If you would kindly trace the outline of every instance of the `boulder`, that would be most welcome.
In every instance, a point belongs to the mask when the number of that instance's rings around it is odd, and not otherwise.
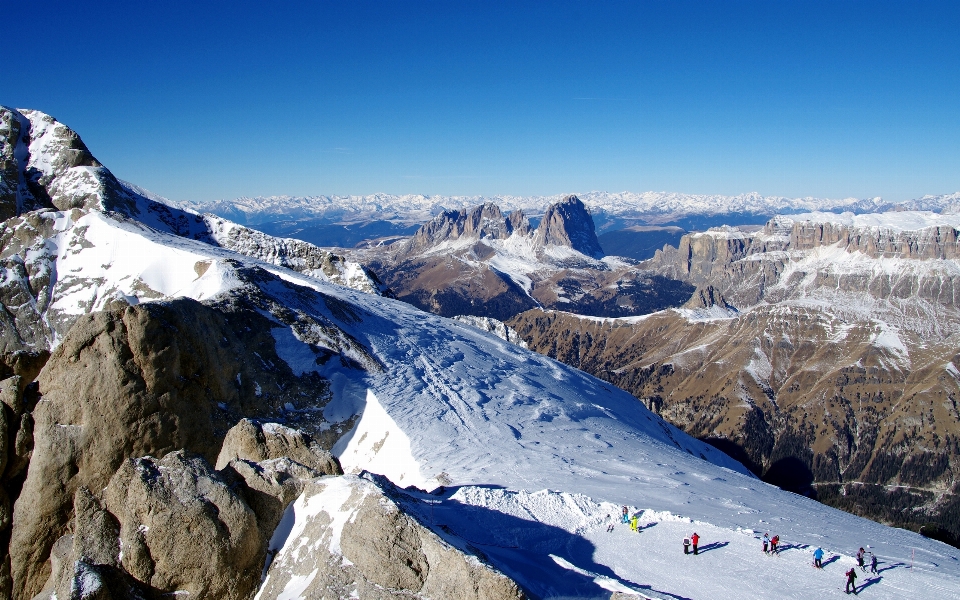
[[[262,423],[249,419],[243,419],[227,432],[216,462],[216,469],[221,469],[235,459],[258,462],[285,457],[322,474],[335,475],[343,473],[338,460],[322,448],[307,435],[297,430],[274,423]]]
[[[124,570],[139,581],[162,593],[185,591],[192,597],[218,599],[247,599],[256,588],[263,562],[262,537],[256,515],[240,494],[201,457],[178,451],[159,459],[146,457],[125,461],[104,490],[104,505],[119,521],[119,539],[123,550],[120,563]]]

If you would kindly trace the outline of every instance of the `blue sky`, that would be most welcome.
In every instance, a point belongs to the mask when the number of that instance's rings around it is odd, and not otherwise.
[[[8,61],[0,103],[46,111],[78,131],[96,156],[119,176],[173,199],[208,200],[241,196],[392,193],[523,195],[596,190],[665,191],[732,194],[755,191],[768,195],[904,199],[960,191],[960,3],[851,1],[463,2],[364,1],[250,3],[137,2],[53,3],[35,0],[22,15],[17,36],[8,33]]]

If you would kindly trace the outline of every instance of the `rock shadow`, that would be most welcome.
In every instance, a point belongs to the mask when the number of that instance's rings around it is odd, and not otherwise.
[[[407,512],[450,544],[477,556],[516,581],[532,599],[579,598],[610,598],[610,586],[622,586],[648,596],[670,600],[691,600],[682,596],[654,589],[650,586],[622,578],[607,566],[594,561],[595,545],[584,537],[555,526],[479,506],[461,503],[449,497],[456,488],[447,488],[444,495],[429,502],[418,500],[414,494],[399,499]],[[496,490],[498,486],[481,486]]]

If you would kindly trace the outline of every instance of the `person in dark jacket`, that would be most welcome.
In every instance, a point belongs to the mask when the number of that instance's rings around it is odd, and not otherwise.
[[[865,551],[863,547],[861,547],[858,552],[856,556],[858,565],[861,569],[861,570],[865,572],[865,563],[864,565],[865,557]]]
[[[878,564],[878,560],[875,554],[871,553],[871,573],[874,574],[878,574],[877,566]]]
[[[855,568],[852,568],[846,572],[847,581],[845,590],[847,594],[851,593],[851,587],[853,593],[857,594],[855,581],[857,576],[856,573]]]

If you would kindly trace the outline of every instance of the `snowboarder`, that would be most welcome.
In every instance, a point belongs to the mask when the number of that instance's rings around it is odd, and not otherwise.
[[[847,594],[851,593],[851,587],[853,593],[857,595],[855,580],[857,576],[854,567],[850,567],[852,568],[845,574],[847,578],[846,586],[845,590]]]
[[[771,539],[770,546],[770,554],[778,554],[778,546],[780,539],[778,535],[776,535]]]
[[[631,530],[637,532],[638,530],[638,516],[639,515],[635,514],[631,517],[630,522],[630,524]]]
[[[695,531],[694,533],[691,537],[691,539],[693,550],[693,554],[696,555],[698,554],[698,548],[699,536]]]
[[[878,564],[878,560],[875,554],[871,553],[871,573],[874,574],[878,574],[877,566]]]
[[[685,555],[689,555],[690,539],[686,537],[683,539],[684,553]]]
[[[622,511],[621,522],[625,524],[629,522],[629,512],[627,506],[623,506]]]
[[[765,533],[763,537],[763,552],[766,554],[768,551],[770,540],[769,533]]]
[[[819,547],[813,552],[814,562],[814,566],[817,568],[822,569],[822,559],[824,554],[823,549]]]
[[[856,556],[858,565],[862,571],[866,571],[864,562],[865,560],[865,551],[863,547],[861,547],[858,552]]]

